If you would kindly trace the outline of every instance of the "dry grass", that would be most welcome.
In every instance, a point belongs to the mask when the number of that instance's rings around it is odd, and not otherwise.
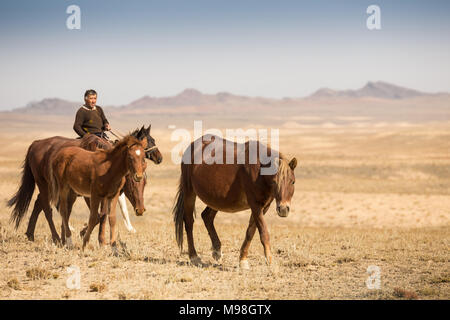
[[[159,167],[149,163],[145,204],[148,212],[142,217],[130,217],[138,233],[128,235],[119,217],[119,252],[114,256],[109,248],[99,248],[96,242],[96,229],[85,252],[78,250],[82,239],[74,237],[76,249],[70,250],[52,245],[48,227],[42,214],[37,225],[35,242],[29,242],[24,235],[28,218],[16,232],[9,222],[10,211],[4,204],[18,186],[20,165],[29,143],[37,137],[0,133],[0,299],[302,299],[450,299],[449,273],[450,261],[450,171],[450,126],[438,125],[366,131],[357,129],[316,131],[300,129],[281,129],[280,145],[283,152],[289,156],[296,155],[299,161],[296,188],[290,216],[285,219],[277,217],[273,208],[267,213],[274,263],[270,268],[265,265],[262,247],[256,234],[250,249],[249,261],[252,268],[247,272],[238,268],[239,249],[247,227],[249,211],[236,214],[219,213],[215,224],[222,242],[223,258],[220,264],[211,257],[209,237],[199,214],[194,226],[196,248],[204,264],[202,268],[190,266],[186,252],[180,253],[175,243],[171,211],[180,169],[170,161],[170,148],[177,143],[170,141],[170,131],[155,128],[153,133],[163,152],[164,161]],[[71,220],[76,236],[87,220],[88,212],[84,202],[79,200],[75,204]],[[377,265],[381,272],[381,289],[366,288],[367,267]],[[81,286],[79,290],[66,288],[69,266],[79,266],[81,273]],[[56,226],[60,225],[60,218],[55,210],[54,217]],[[197,200],[197,212],[201,212],[203,204]],[[68,131],[56,133],[72,136]],[[55,133],[42,133],[43,138]]]
[[[44,269],[36,267],[26,270],[26,275],[29,279],[33,280],[48,279],[51,277],[51,273]]]
[[[395,288],[393,294],[395,297],[402,298],[409,300],[417,300],[418,298],[417,294],[415,292],[406,290],[401,288]]]
[[[15,278],[12,279],[7,282],[7,286],[15,290],[21,290],[21,286],[19,281]]]
[[[102,292],[106,290],[106,285],[103,283],[91,283],[89,287],[89,291],[92,292]]]

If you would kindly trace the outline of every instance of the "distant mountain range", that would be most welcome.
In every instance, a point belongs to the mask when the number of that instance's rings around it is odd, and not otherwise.
[[[266,98],[251,98],[244,96],[240,96],[225,92],[220,92],[216,94],[204,94],[195,89],[188,88],[177,95],[169,97],[161,97],[161,98],[146,96],[132,102],[124,107],[127,108],[132,108],[136,109],[150,107],[163,107],[196,106],[213,105],[230,103],[241,102],[247,102],[257,100],[266,100]],[[267,100],[273,100],[272,98]]]
[[[350,98],[371,97],[383,99],[402,99],[416,97],[418,96],[431,95],[426,93],[415,90],[402,87],[384,82],[378,81],[380,82],[369,82],[363,87],[357,90],[348,90],[338,91],[327,88],[320,89],[314,93],[309,97],[314,98],[344,97]]]
[[[26,106],[18,108],[12,110],[12,112],[31,114],[44,114],[49,113],[53,114],[60,115],[71,113],[75,114],[82,103],[76,102],[72,102],[65,100],[57,98],[47,98],[40,101],[32,102],[28,103]]]
[[[225,92],[220,92],[216,94],[204,94],[194,89],[187,89],[175,96],[163,97],[157,97],[145,96],[124,106],[105,106],[109,114],[114,113],[118,115],[123,114],[160,113],[176,113],[182,111],[188,113],[236,113],[248,111],[255,111],[259,112],[285,110],[292,108],[306,108],[312,104],[316,110],[322,109],[326,112],[330,101],[343,100],[342,104],[354,104],[361,105],[360,100],[368,98],[385,99],[386,103],[420,97],[433,97],[443,95],[449,97],[448,93],[436,94],[426,93],[383,82],[369,82],[363,87],[356,90],[344,90],[340,91],[324,88],[318,90],[310,96],[299,98],[292,98],[274,99],[270,98],[241,96]],[[37,102],[32,102],[23,107],[14,109],[10,112],[16,113],[35,114],[74,115],[82,102],[72,102],[57,98],[48,98]]]

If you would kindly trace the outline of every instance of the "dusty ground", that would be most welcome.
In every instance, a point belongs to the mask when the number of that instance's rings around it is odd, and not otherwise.
[[[404,125],[326,128],[280,128],[280,150],[290,157],[295,155],[300,162],[296,172],[297,182],[290,217],[278,218],[273,207],[267,215],[275,264],[270,268],[265,265],[262,247],[256,234],[250,249],[250,272],[237,269],[239,251],[250,212],[236,214],[218,213],[216,227],[222,242],[224,258],[219,264],[211,258],[209,237],[201,219],[197,219],[194,228],[196,247],[206,266],[200,268],[189,265],[186,253],[180,254],[175,242],[171,211],[179,174],[179,168],[170,161],[170,149],[177,143],[170,140],[170,129],[155,124],[153,134],[164,156],[164,162],[158,166],[151,164],[147,168],[150,181],[146,189],[146,213],[144,217],[131,217],[138,234],[128,234],[119,218],[120,239],[127,247],[121,246],[119,258],[111,255],[111,250],[98,248],[95,237],[91,237],[91,245],[83,254],[79,249],[81,239],[75,238],[76,250],[66,250],[52,245],[49,230],[43,215],[38,222],[35,242],[29,242],[24,235],[28,216],[17,232],[9,222],[10,211],[4,204],[18,187],[20,166],[28,146],[32,140],[57,134],[72,135],[70,131],[58,130],[27,133],[2,129],[0,137],[0,299],[267,299],[395,299],[399,298],[450,299],[450,123],[440,123],[414,126]],[[78,231],[87,220],[88,211],[83,201],[78,199],[70,222]],[[78,291],[66,288],[68,266],[78,266],[81,271],[81,287]],[[379,290],[367,289],[367,268],[372,265],[380,267],[381,286]],[[201,212],[203,204],[197,200],[197,211]],[[55,211],[56,226],[60,224],[60,218]]]

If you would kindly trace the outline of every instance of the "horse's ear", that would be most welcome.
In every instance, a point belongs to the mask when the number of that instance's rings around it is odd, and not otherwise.
[[[139,139],[143,139],[141,138],[145,137],[145,130],[144,126],[142,126],[139,131],[137,135],[138,140]]]
[[[293,170],[296,168],[297,164],[297,160],[294,156],[294,159],[293,157],[289,163],[289,167]]]
[[[147,129],[146,128],[147,134],[150,134],[151,127],[151,123]]]

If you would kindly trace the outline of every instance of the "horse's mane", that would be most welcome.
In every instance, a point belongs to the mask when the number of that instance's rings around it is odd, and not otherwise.
[[[278,168],[277,173],[277,179],[283,180],[288,174],[290,169],[288,161],[288,158],[282,153],[271,148],[271,147],[270,143],[266,143],[267,152],[268,151],[270,151],[271,156],[273,151],[277,152],[277,157],[274,159],[279,158],[279,162],[280,163],[276,164]],[[258,143],[261,144],[261,142]]]
[[[136,129],[127,135],[130,135],[136,137],[137,137],[137,135],[140,130],[139,128]]]
[[[85,134],[81,139],[80,147],[84,149],[91,150],[95,150],[94,146],[101,149],[108,150],[112,148],[113,146],[108,142],[93,134]],[[137,138],[140,129],[138,128],[128,134],[127,136],[132,136]]]
[[[291,170],[287,159],[283,154],[279,153],[279,161],[278,170],[276,175],[275,178],[278,192],[281,192],[281,188],[283,184],[282,182],[288,177]]]
[[[125,147],[126,146],[128,147],[134,144],[141,144],[141,141],[139,140],[135,137],[131,135],[127,135],[116,144],[114,145],[112,149],[108,150],[98,149],[98,151],[110,154]]]

